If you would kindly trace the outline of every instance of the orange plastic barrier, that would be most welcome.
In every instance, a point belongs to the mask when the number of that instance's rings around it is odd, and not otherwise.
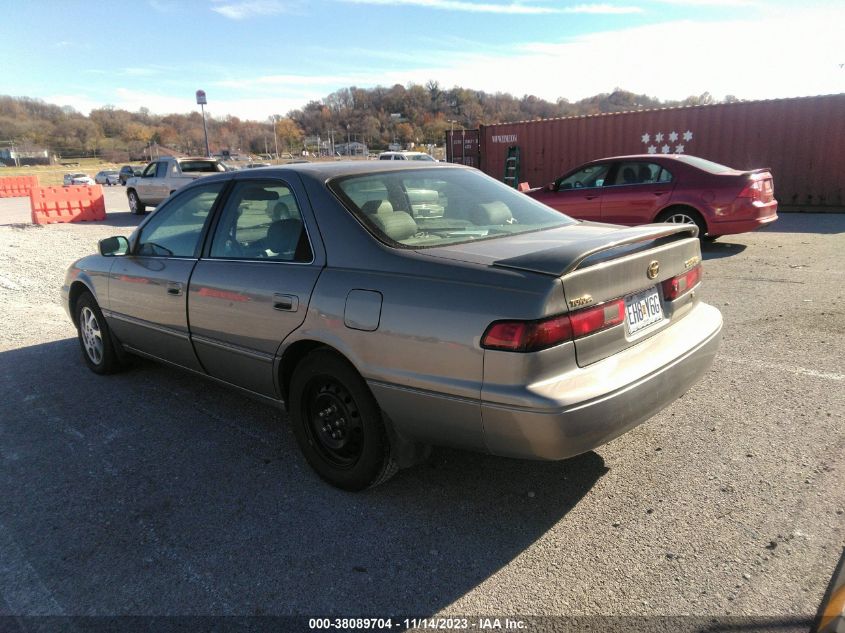
[[[31,212],[31,217],[33,224],[64,223],[82,221],[104,220],[106,217],[104,195],[102,185],[94,186],[36,187],[30,192]]]
[[[25,197],[29,196],[32,189],[39,186],[38,176],[17,176],[15,177],[0,177],[0,198],[17,197]]]

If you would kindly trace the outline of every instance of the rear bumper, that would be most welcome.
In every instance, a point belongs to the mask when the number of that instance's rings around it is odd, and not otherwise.
[[[705,304],[698,304],[694,310],[674,326],[617,355],[561,376],[559,380],[545,381],[534,389],[538,406],[529,406],[524,396],[519,406],[481,401],[485,444],[489,451],[496,455],[521,458],[556,460],[568,458],[598,447],[640,424],[677,399],[707,371],[713,361],[721,340],[722,317],[718,310]],[[593,392],[590,398],[570,403],[569,394]],[[630,379],[638,366],[646,369]],[[558,406],[549,406],[558,397]]]
[[[756,230],[777,220],[777,200],[769,203],[755,203],[750,213],[743,213],[741,218],[720,216],[708,219],[708,235],[715,237],[720,235],[737,234]]]

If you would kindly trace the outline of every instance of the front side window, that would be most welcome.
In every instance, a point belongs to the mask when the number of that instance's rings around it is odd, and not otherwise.
[[[148,165],[144,170],[141,176],[145,178],[150,178],[155,176],[156,171],[158,164],[157,162],[153,162]]]
[[[241,181],[232,190],[214,233],[210,254],[212,258],[309,262],[312,258],[312,253],[298,204],[289,187],[281,181]]]
[[[419,248],[434,247],[519,234],[571,224],[574,220],[477,171],[457,168],[420,168],[411,170],[341,177],[330,182],[329,187],[372,234],[389,245]]]
[[[156,173],[156,178],[165,178],[167,173],[167,162],[163,161],[157,164]]]
[[[225,183],[217,182],[183,191],[154,213],[142,230],[136,248],[136,254],[143,256],[176,257],[196,257],[202,232],[211,210]]]
[[[581,169],[570,175],[560,180],[557,184],[557,189],[562,190],[600,187],[606,184],[605,181],[611,164],[602,164],[600,165],[591,165]]]

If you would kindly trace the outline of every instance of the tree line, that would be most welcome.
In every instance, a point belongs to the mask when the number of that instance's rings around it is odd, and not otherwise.
[[[662,107],[715,103],[708,92],[679,101],[662,101],[656,98],[619,89],[573,102],[563,98],[551,102],[532,95],[517,97],[507,93],[489,93],[457,87],[443,90],[435,80],[424,85],[415,84],[368,88],[343,88],[284,115],[273,115],[265,121],[243,120],[235,116],[207,117],[210,144],[213,151],[226,150],[243,153],[299,153],[303,148],[314,149],[315,142],[332,138],[337,145],[348,140],[362,142],[373,150],[383,149],[395,141],[408,148],[412,145],[443,144],[448,129],[475,129],[477,125]],[[203,154],[205,149],[202,119],[200,112],[161,115],[152,113],[146,108],[133,112],[108,106],[92,110],[87,116],[70,107],[51,104],[29,97],[0,96],[0,146],[14,145],[20,152],[44,148],[61,157],[98,156],[117,162],[143,158],[150,146],[158,145],[186,154]],[[736,101],[736,97],[728,96],[724,101]]]

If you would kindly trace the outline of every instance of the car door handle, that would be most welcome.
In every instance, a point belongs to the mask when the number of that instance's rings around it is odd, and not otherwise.
[[[598,195],[587,195],[589,196],[584,196],[586,200],[591,200],[595,199],[599,197]]]
[[[273,298],[273,308],[276,310],[283,311],[296,312],[298,309],[299,300],[297,296],[286,294],[274,293]]]
[[[183,284],[178,282],[169,282],[167,285],[167,293],[171,295],[178,296],[182,295],[183,291]]]
[[[668,192],[664,191],[657,191],[652,193],[656,196],[661,196],[666,194]]]

